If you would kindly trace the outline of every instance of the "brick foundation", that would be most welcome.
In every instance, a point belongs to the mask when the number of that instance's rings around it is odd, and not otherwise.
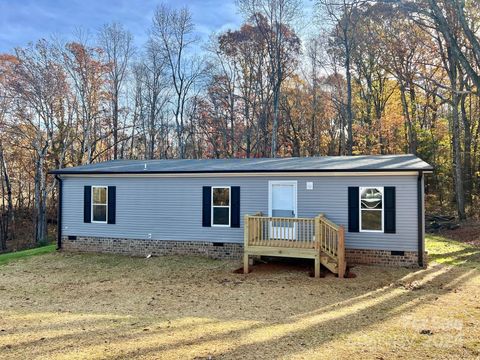
[[[216,259],[238,260],[242,258],[243,254],[243,245],[234,243],[216,243],[201,241],[174,241],[168,240],[134,239],[87,237],[79,236],[74,239],[64,235],[62,238],[62,249],[66,251],[120,254],[134,256],[145,256],[149,254],[156,256],[165,255],[190,255],[203,256]],[[391,251],[359,249],[346,249],[346,258],[347,264],[361,264],[387,266],[408,267],[418,267],[418,261],[417,252],[405,251],[403,255],[393,255]]]
[[[409,251],[404,251],[403,254],[395,254],[395,252],[382,250],[356,249],[346,249],[346,260],[347,264],[357,264],[378,265],[382,266],[405,267],[413,268],[414,267],[418,267],[418,257],[417,252]]]
[[[134,256],[145,256],[149,254],[156,256],[165,255],[192,255],[203,256],[216,259],[224,259],[237,260],[242,258],[243,254],[243,245],[232,243],[218,243],[194,241],[175,241],[163,240],[141,239],[103,238],[95,237],[86,237],[78,236],[75,240],[66,236],[62,238],[62,249],[66,251],[102,253],[120,254]]]

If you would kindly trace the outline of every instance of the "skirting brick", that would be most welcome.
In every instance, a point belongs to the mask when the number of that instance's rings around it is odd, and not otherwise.
[[[120,254],[134,256],[146,256],[150,254],[155,256],[166,255],[194,255],[203,256],[216,259],[226,259],[239,260],[243,255],[243,244],[227,243],[218,244],[210,242],[198,241],[179,241],[163,240],[141,239],[107,238],[78,236],[76,239],[70,239],[66,236],[62,238],[62,249],[66,251],[102,253]]]
[[[346,260],[347,264],[361,264],[374,265],[398,267],[418,267],[418,253],[413,251],[404,251],[402,255],[393,255],[391,251],[381,250],[359,249],[346,249]]]
[[[146,256],[150,254],[155,256],[168,255],[187,255],[202,256],[216,259],[237,260],[241,259],[243,255],[243,245],[235,243],[217,243],[201,241],[179,241],[144,239],[108,238],[94,237],[85,237],[81,236],[73,237],[64,236],[62,239],[62,249],[66,251],[100,253],[120,254],[134,256]],[[405,251],[403,255],[392,255],[391,251],[362,249],[346,249],[346,260],[347,264],[360,264],[401,267],[418,267],[418,261],[417,252]]]

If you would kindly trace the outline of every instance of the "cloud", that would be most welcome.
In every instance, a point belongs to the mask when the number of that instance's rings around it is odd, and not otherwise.
[[[129,0],[71,0],[67,1],[55,0],[28,0],[16,1],[0,0],[0,52],[9,52],[18,46],[23,46],[42,38],[49,38],[53,35],[66,39],[71,38],[77,28],[87,29],[94,34],[104,23],[117,22],[121,23],[133,33],[137,45],[142,45],[146,39],[148,29],[155,9],[159,2],[152,0],[133,1]],[[206,40],[212,31],[219,32],[237,26],[241,23],[241,17],[236,11],[234,1],[211,0],[201,1],[178,0],[172,6],[178,7],[187,6],[191,9],[196,28],[200,36]]]

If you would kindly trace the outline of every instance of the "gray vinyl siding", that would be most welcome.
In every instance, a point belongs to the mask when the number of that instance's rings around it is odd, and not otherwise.
[[[336,223],[346,227],[346,248],[417,251],[417,177],[413,175],[376,175],[370,176],[270,177],[266,176],[238,177],[203,177],[199,178],[173,177],[64,177],[63,190],[63,235],[67,235],[143,239],[150,238],[159,240],[228,242],[243,243],[243,215],[260,212],[268,214],[268,180],[297,180],[297,209],[299,217],[313,217],[322,213]],[[372,233],[348,233],[348,186],[396,186],[396,234]],[[202,186],[241,186],[241,228],[209,227],[202,227]],[[83,191],[85,185],[117,186],[116,224],[83,223]],[[314,183],[314,190],[306,190],[306,185],[309,181]]]

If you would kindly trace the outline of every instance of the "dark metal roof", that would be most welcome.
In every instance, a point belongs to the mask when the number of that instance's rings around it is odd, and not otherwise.
[[[116,160],[75,167],[53,170],[50,174],[124,174],[163,173],[167,174],[184,173],[246,173],[279,172],[352,172],[385,171],[429,171],[434,170],[430,165],[414,155],[363,155],[361,156],[332,156],[293,158],[261,158],[239,159],[216,159],[194,160],[189,159],[179,160]]]

